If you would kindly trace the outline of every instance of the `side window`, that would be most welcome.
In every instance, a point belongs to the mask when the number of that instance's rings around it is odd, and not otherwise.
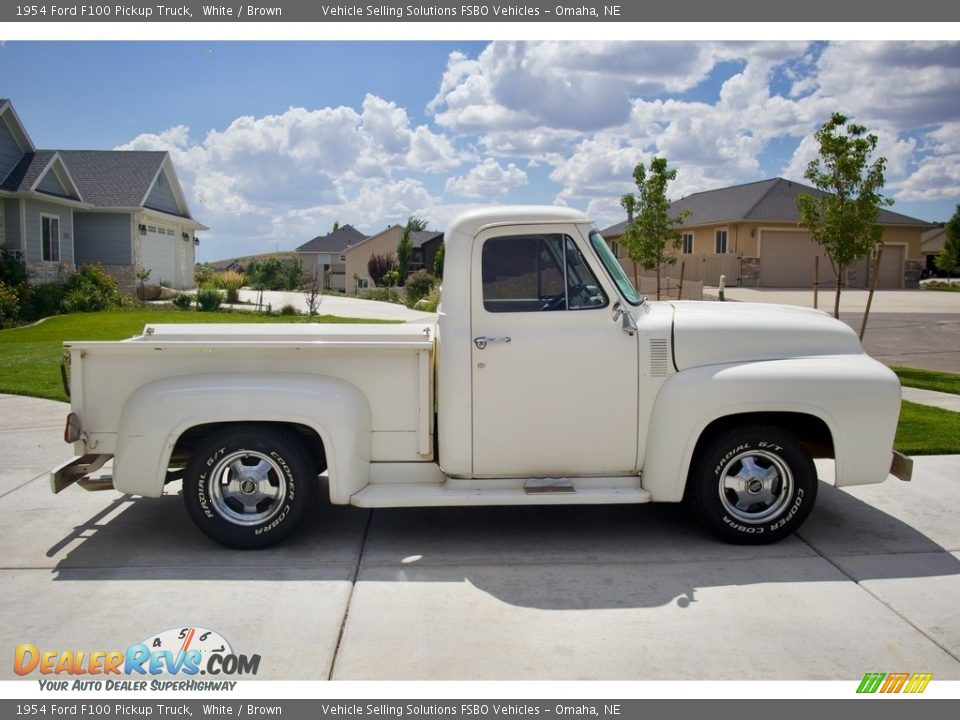
[[[489,312],[534,312],[599,308],[607,305],[607,298],[571,237],[560,234],[509,236],[490,239],[483,246],[481,259],[484,309]]]

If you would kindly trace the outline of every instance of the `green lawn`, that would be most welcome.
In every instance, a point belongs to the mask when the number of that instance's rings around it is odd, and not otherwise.
[[[0,330],[0,393],[23,395],[66,401],[60,378],[59,366],[63,341],[121,340],[140,334],[146,324],[173,323],[252,323],[305,322],[306,318],[299,316],[280,316],[240,312],[218,313],[147,308],[132,310],[118,310],[95,313],[79,313],[53,317],[40,324],[27,327]],[[330,323],[377,322],[377,321],[323,315],[318,318],[320,322]]]
[[[898,428],[894,445],[896,449],[908,455],[955,454],[960,454],[960,413],[907,401],[903,401],[900,416]]]
[[[956,394],[960,394],[960,374],[945,372],[933,371],[897,366],[891,368],[898,376],[903,386]]]

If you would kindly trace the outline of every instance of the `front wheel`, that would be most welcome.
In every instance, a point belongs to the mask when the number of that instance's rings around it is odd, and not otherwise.
[[[317,494],[317,466],[296,435],[280,429],[250,425],[228,427],[211,433],[195,448],[185,469],[183,485],[183,496],[189,514],[198,527],[211,538],[229,547],[249,549],[266,547],[280,541],[293,531],[313,505]]]
[[[818,480],[812,458],[794,435],[778,428],[762,426],[745,426],[725,432],[699,452],[689,478],[689,500],[695,513],[706,526],[725,541],[743,544],[765,544],[775,542],[792,533],[802,524],[812,509],[816,498]]]

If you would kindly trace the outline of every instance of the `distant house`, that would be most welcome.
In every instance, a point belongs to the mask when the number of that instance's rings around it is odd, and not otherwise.
[[[354,295],[359,291],[375,286],[368,273],[368,263],[372,255],[395,255],[403,229],[402,225],[393,225],[381,232],[348,247],[346,251],[346,276],[350,279],[347,294]],[[445,234],[441,231],[425,230],[423,231],[412,231],[410,237],[412,248],[411,272],[423,269],[433,272],[434,259]]]
[[[812,240],[808,231],[800,227],[796,199],[800,193],[823,195],[817,189],[781,178],[773,179],[693,194],[671,203],[671,211],[677,213],[686,210],[691,213],[680,228],[682,244],[677,256],[685,265],[685,278],[716,286],[722,273],[728,283],[754,287],[813,287],[815,258],[819,257],[819,281],[823,287],[836,286],[836,278],[822,248]],[[916,287],[924,263],[920,235],[934,227],[931,223],[883,209],[877,221],[884,226],[883,247],[878,283],[879,288]],[[632,274],[633,266],[620,242],[627,224],[626,220],[602,231],[603,236],[617,252],[625,269]],[[846,280],[847,286],[867,288],[873,268],[873,262],[860,261],[850,268]],[[676,277],[681,266],[679,262],[667,272]]]
[[[345,292],[347,288],[345,269],[347,260],[345,252],[349,246],[363,241],[368,237],[348,224],[325,235],[316,237],[296,249],[297,255],[301,259],[306,277],[311,277],[315,271],[323,273],[326,280],[326,288]]]
[[[209,229],[192,218],[168,152],[47,150],[36,149],[9,100],[0,99],[0,244],[24,258],[35,283],[54,279],[67,267],[99,262],[123,287],[130,293],[136,285],[135,273],[139,268],[151,271],[146,284],[161,284],[176,288],[192,288],[196,231]]]

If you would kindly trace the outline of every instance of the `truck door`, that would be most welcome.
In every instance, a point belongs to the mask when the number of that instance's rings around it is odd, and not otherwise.
[[[612,304],[616,298],[591,253],[580,250],[569,227],[530,226],[517,233],[517,228],[488,230],[477,237],[472,252],[472,341],[473,473],[475,477],[513,476],[518,477],[630,474],[636,471],[638,381],[638,338],[623,331],[620,322],[613,321]]]

